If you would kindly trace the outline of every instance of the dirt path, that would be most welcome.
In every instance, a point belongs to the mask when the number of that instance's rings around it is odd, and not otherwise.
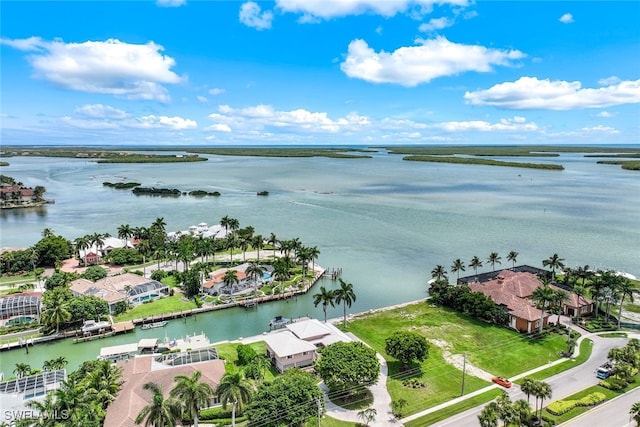
[[[464,361],[464,355],[460,354],[452,354],[450,350],[451,348],[450,344],[446,341],[435,339],[428,339],[431,343],[442,349],[442,353],[445,361],[462,371],[464,367],[466,373],[484,380],[490,381],[494,375],[479,368],[470,363],[469,360]]]

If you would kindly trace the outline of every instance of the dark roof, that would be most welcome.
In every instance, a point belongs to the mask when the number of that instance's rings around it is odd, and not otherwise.
[[[505,270],[503,267],[501,269],[489,272],[481,273],[480,274],[461,277],[457,280],[457,284],[467,284],[475,282],[483,283],[488,281],[495,280],[500,273]],[[521,265],[506,269],[517,273],[530,273],[536,275],[547,275],[551,273],[546,270],[527,265]]]

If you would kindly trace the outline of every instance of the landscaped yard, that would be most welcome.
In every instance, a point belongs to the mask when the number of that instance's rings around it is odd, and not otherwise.
[[[220,358],[226,360],[225,369],[227,373],[236,373],[240,368],[236,365],[238,358],[236,348],[240,343],[235,342],[233,343],[228,343],[216,344],[215,347],[219,357]],[[249,344],[256,352],[259,355],[266,354],[266,345],[264,341],[261,341]],[[264,381],[268,382],[272,382],[278,372],[273,368],[266,372],[265,375]]]
[[[182,301],[183,294],[177,294],[177,295],[166,297],[148,303],[142,304],[122,314],[115,316],[114,320],[117,322],[155,316],[159,315],[188,310],[196,308],[196,304],[192,301]]]
[[[460,395],[462,386],[462,371],[445,361],[445,354],[466,354],[469,363],[494,375],[509,377],[542,365],[558,358],[558,352],[566,349],[566,337],[555,334],[546,335],[538,339],[526,336],[511,330],[486,324],[443,308],[430,306],[426,303],[418,303],[394,310],[378,312],[358,317],[348,324],[348,331],[353,333],[373,347],[389,361],[389,376],[387,387],[393,400],[405,399],[408,403],[404,411],[405,416],[447,401]],[[385,339],[399,329],[420,333],[430,341],[429,357],[419,368],[402,374],[397,362],[385,353]],[[486,386],[491,383],[467,374],[465,380],[465,394]]]

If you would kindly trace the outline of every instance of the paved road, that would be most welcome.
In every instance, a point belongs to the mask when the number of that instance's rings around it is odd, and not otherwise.
[[[588,361],[577,367],[551,377],[545,381],[551,386],[553,393],[552,401],[561,399],[578,391],[598,383],[595,373],[597,367],[605,361],[609,350],[614,347],[620,347],[626,345],[627,339],[621,338],[604,338],[596,336],[589,336],[594,341],[592,354]],[[480,425],[477,417],[484,407],[484,404],[442,421],[433,425],[440,427],[476,427]],[[523,394],[518,386],[514,384],[512,388],[507,391],[512,401],[519,399],[526,399],[526,395]],[[635,336],[640,336],[640,334],[629,334]],[[582,424],[585,425],[598,425],[596,424]],[[534,405],[535,398],[532,402]]]
[[[630,419],[629,410],[633,404],[640,401],[640,388],[607,402],[561,425],[563,427],[603,426],[612,427],[635,427],[636,423]]]

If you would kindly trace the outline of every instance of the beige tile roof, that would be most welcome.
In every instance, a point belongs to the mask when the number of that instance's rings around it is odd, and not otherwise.
[[[208,383],[215,389],[218,385],[225,372],[224,361],[216,360],[172,367],[164,365],[162,369],[153,369],[158,365],[153,360],[153,356],[140,356],[118,364],[123,370],[123,378],[125,382],[120,392],[113,403],[108,407],[103,427],[136,427],[134,420],[143,408],[151,402],[152,395],[150,391],[142,389],[146,382],[154,382],[160,386],[165,396],[168,397],[170,391],[174,384],[174,377],[180,375],[191,376],[194,371],[199,370],[202,374],[201,381]]]

